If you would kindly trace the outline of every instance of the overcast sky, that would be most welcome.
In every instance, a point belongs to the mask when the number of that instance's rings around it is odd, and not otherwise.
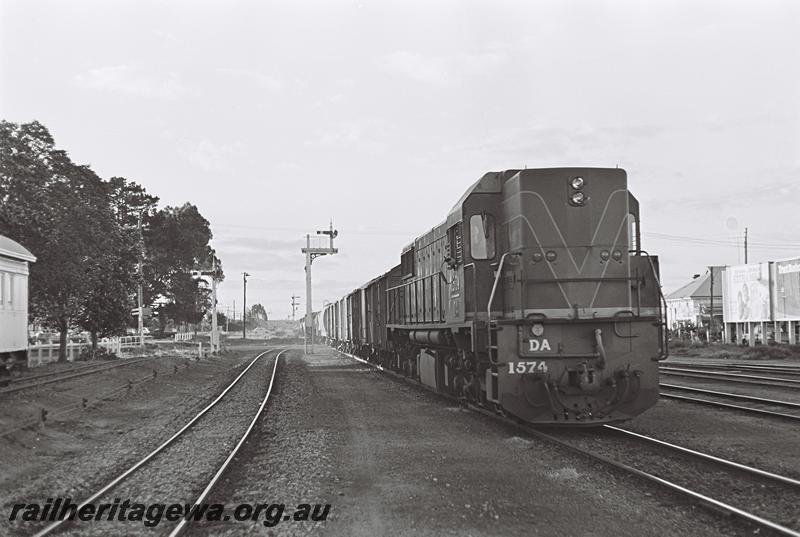
[[[325,228],[332,217],[341,254],[316,260],[313,267],[315,310],[398,263],[401,247],[440,221],[466,188],[485,172],[520,167],[582,166],[625,167],[631,190],[641,203],[644,248],[659,255],[665,291],[672,291],[712,264],[743,263],[742,235],[749,228],[751,262],[800,255],[800,31],[799,2],[579,2],[466,2],[70,1],[0,0],[0,117],[14,122],[41,121],[76,163],[88,164],[102,177],[122,176],[142,184],[166,206],[192,202],[210,222],[227,277],[220,289],[221,306],[241,308],[241,272],[249,271],[248,303],[261,302],[275,319],[289,316],[292,291],[305,299],[302,247],[305,233]]]

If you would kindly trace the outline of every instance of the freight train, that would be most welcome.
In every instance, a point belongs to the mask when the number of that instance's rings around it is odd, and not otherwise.
[[[14,371],[27,367],[28,333],[28,284],[29,264],[37,259],[20,244],[7,237],[0,235],[0,384],[5,383]]]
[[[655,404],[659,396],[658,362],[667,356],[666,306],[660,285],[658,259],[641,248],[639,203],[628,189],[626,172],[622,169],[580,168],[512,170],[486,173],[466,191],[442,222],[401,250],[400,264],[323,309],[323,322],[329,345],[391,369],[432,388],[533,424],[564,425],[597,425],[631,419]]]

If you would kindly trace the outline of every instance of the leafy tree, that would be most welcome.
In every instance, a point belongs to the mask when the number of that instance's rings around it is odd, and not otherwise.
[[[210,290],[200,285],[199,281],[192,279],[189,273],[176,273],[171,280],[170,287],[163,296],[168,301],[161,305],[159,315],[162,325],[162,331],[166,324],[168,319],[172,319],[177,323],[184,323],[197,324],[202,320],[210,305]]]
[[[143,231],[146,251],[145,280],[148,285],[146,303],[152,303],[160,296],[167,299],[167,303],[160,306],[159,311],[163,326],[169,317],[178,322],[198,323],[210,306],[210,292],[196,281],[191,280],[190,272],[197,269],[210,270],[215,262],[221,276],[220,280],[224,278],[221,261],[217,258],[215,252],[208,244],[212,237],[209,222],[202,216],[194,205],[187,203],[180,207],[167,207],[156,212],[150,219],[148,228]]]
[[[53,139],[45,127],[37,122],[19,125],[3,121],[0,125],[0,231],[25,244],[39,259],[31,266],[30,283],[30,311],[35,319],[60,331],[60,360],[66,359],[67,330],[82,320],[94,319],[97,325],[99,315],[107,315],[107,307],[92,315],[86,299],[94,293],[108,302],[125,295],[114,291],[118,285],[98,289],[99,283],[109,280],[103,258],[121,256],[114,241],[116,225],[108,200],[105,184],[89,167],[73,164],[66,152],[55,149]]]
[[[142,269],[145,304],[162,303],[160,319],[162,330],[171,316],[178,322],[198,323],[209,307],[209,291],[190,278],[190,270],[217,267],[221,273],[221,263],[209,243],[212,236],[208,222],[192,204],[157,210],[158,198],[146,192],[143,187],[122,177],[114,177],[105,183],[89,167],[74,164],[66,152],[55,148],[53,137],[43,125],[37,121],[22,124],[0,121],[0,232],[20,242],[39,257],[30,270],[30,311],[34,319],[61,332],[60,359],[66,359],[67,330],[78,325],[89,331],[95,346],[99,335],[109,334],[123,327],[128,319],[139,278],[138,264],[144,259]]]
[[[259,326],[265,325],[268,320],[268,316],[266,311],[262,304],[255,304],[249,308],[247,319],[247,326],[253,328]]]

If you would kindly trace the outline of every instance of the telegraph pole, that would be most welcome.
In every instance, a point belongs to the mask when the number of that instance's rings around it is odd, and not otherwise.
[[[305,267],[306,275],[306,309],[304,339],[304,351],[308,354],[308,340],[311,339],[311,353],[313,353],[313,347],[314,343],[312,302],[311,277],[311,267],[313,260],[317,257],[325,255],[330,255],[338,253],[338,249],[333,247],[333,239],[338,236],[338,231],[334,230],[331,222],[328,230],[317,231],[317,235],[328,235],[330,240],[330,244],[329,248],[311,248],[310,235],[306,235],[307,243],[306,248],[300,249],[306,256],[306,263]]]
[[[748,229],[746,226],[744,236],[744,263],[747,264],[748,262]]]
[[[243,314],[242,318],[243,326],[242,325],[243,340],[247,339],[246,338],[246,289],[247,277],[250,275],[246,272],[243,272]]]
[[[710,274],[710,315],[709,328],[708,343],[711,344],[714,331],[714,266],[709,266]]]
[[[140,348],[144,351],[144,338],[143,299],[143,272],[144,250],[144,245],[142,233],[142,215],[144,208],[138,212],[138,222],[137,226],[139,235],[140,249],[139,267],[138,268],[139,277],[137,293],[138,313],[138,331],[140,343]]]
[[[295,300],[300,298],[300,296],[294,295],[292,295],[292,321],[295,321],[295,315],[297,307],[299,304],[299,302],[295,302],[297,301]]]

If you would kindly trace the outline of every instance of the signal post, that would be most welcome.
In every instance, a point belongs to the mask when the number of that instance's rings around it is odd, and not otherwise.
[[[314,259],[321,256],[328,255],[332,255],[338,253],[338,249],[333,247],[333,239],[338,236],[338,231],[333,229],[331,222],[328,230],[319,230],[315,233],[319,235],[328,235],[330,240],[330,246],[327,248],[311,248],[310,235],[306,235],[307,243],[307,247],[300,250],[306,255],[306,262],[305,266],[306,276],[306,309],[304,339],[304,349],[305,353],[309,353],[308,344],[308,340],[311,339],[311,353],[313,353],[313,322],[311,282],[311,266]]]
[[[191,271],[191,274],[194,279],[202,279],[207,276],[211,277],[212,291],[211,333],[210,340],[212,352],[216,354],[220,351],[219,332],[217,318],[217,287],[218,281],[221,275],[216,263],[216,258],[214,258],[212,264],[212,270],[201,271],[195,270]]]

